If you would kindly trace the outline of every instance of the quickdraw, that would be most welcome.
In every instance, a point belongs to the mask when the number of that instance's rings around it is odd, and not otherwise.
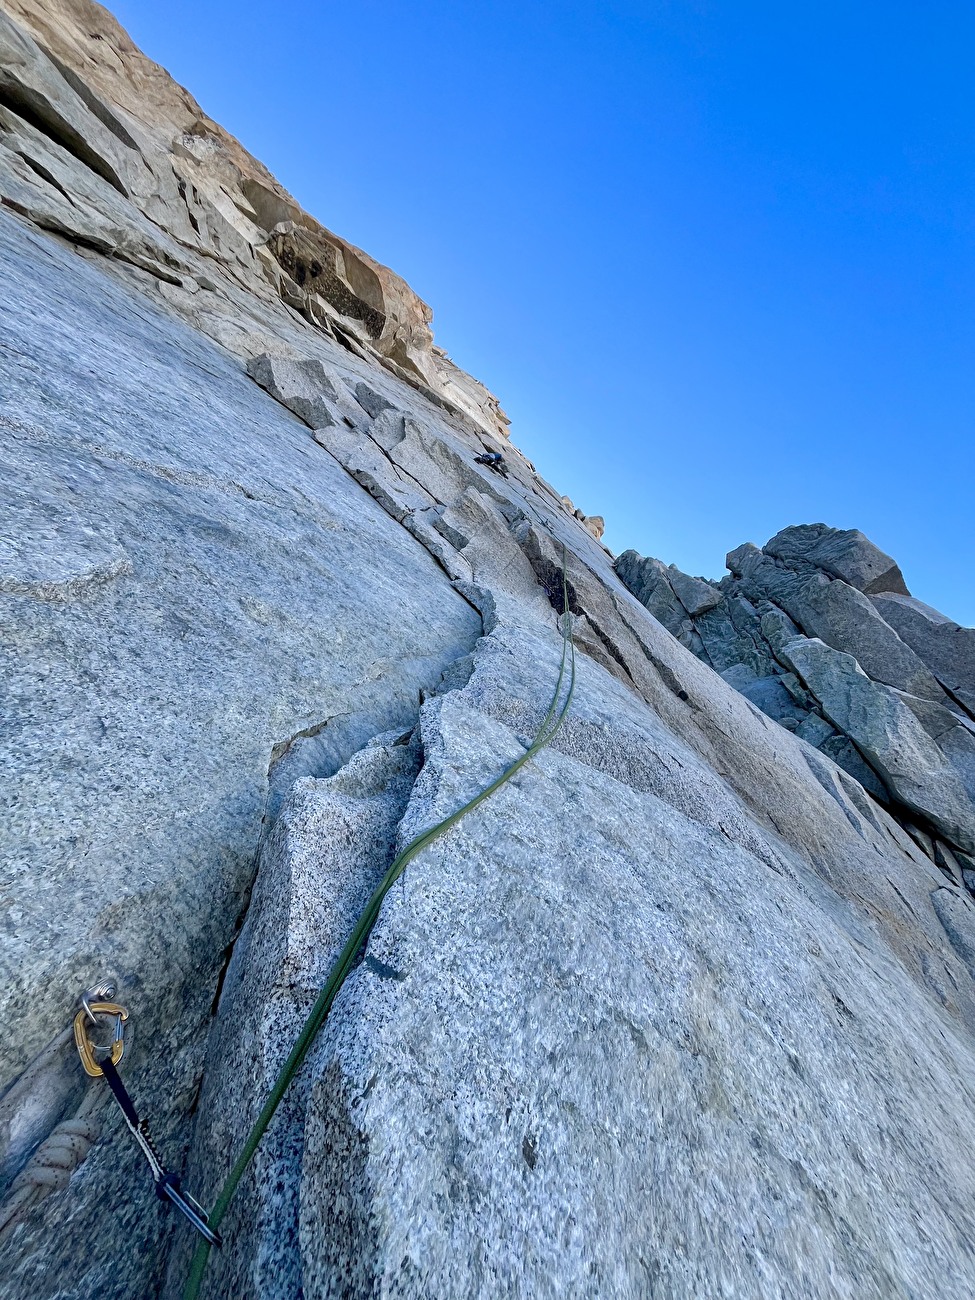
[[[209,1226],[207,1214],[194,1198],[181,1190],[179,1176],[166,1170],[157,1152],[146,1121],[140,1116],[117,1070],[125,1049],[124,1031],[130,1015],[124,1006],[106,999],[115,995],[114,986],[102,985],[83,994],[73,1022],[74,1039],[83,1068],[89,1077],[105,1079],[132,1135],[150,1167],[157,1196],[175,1206],[210,1246],[222,1244],[219,1233]],[[107,1045],[92,1043],[90,1036],[90,1027],[98,1027],[101,1017],[111,1017],[114,1021],[111,1039]]]
[[[104,1060],[100,1065],[95,1056],[95,1047],[88,1038],[87,1021],[97,1025],[97,1015],[110,1015],[115,1017],[116,1023],[108,1059],[116,1067],[124,1055],[124,1026],[129,1014],[121,1005],[109,1002],[89,1002],[89,995],[84,995],[81,1000],[83,1004],[75,1016],[73,1026],[74,1040],[85,1072],[91,1077],[104,1077]]]
[[[210,1248],[223,1245],[218,1229],[240,1181],[293,1078],[301,1066],[374,925],[388,891],[414,857],[507,782],[554,738],[569,710],[575,683],[575,656],[569,610],[565,550],[563,546],[561,631],[563,639],[561,665],[551,703],[531,745],[495,780],[447,818],[418,835],[397,856],[367,904],[314,1005],[209,1215],[193,1197],[181,1190],[179,1177],[166,1169],[157,1152],[145,1118],[141,1118],[117,1070],[125,1051],[125,1028],[130,1019],[128,1009],[113,1000],[116,990],[112,984],[103,984],[82,994],[73,1021],[73,1035],[83,1069],[91,1079],[104,1078],[136,1143],[150,1167],[157,1196],[175,1206],[202,1237],[192,1261],[183,1300],[194,1300],[198,1296]],[[110,1041],[101,1044],[92,1042],[90,1031],[106,1018],[113,1020]],[[563,698],[563,682],[569,669],[569,687]]]

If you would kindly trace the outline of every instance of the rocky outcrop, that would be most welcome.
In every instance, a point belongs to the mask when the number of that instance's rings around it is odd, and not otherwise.
[[[874,604],[883,618],[901,638],[932,670],[945,690],[971,715],[975,717],[975,629],[962,627],[922,602],[906,594],[887,593],[873,597]]]
[[[785,644],[780,653],[785,663],[791,666],[821,705],[826,716],[856,747],[883,779],[887,789],[898,802],[919,815],[951,842],[975,854],[972,799],[959,775],[899,693],[868,678],[853,657],[835,650],[817,639],[801,637]]]
[[[788,526],[770,539],[763,549],[766,554],[785,561],[811,564],[825,573],[868,595],[879,593],[898,593],[905,596],[909,595],[902,573],[894,560],[876,547],[858,530],[838,530],[823,524]]]
[[[276,334],[294,313],[312,330],[362,356],[375,359],[436,403],[465,416],[495,436],[506,437],[508,423],[495,398],[432,343],[430,308],[394,273],[308,216],[258,161],[204,113],[190,94],[142,55],[109,13],[89,0],[5,0],[0,10],[0,203],[45,228],[148,274],[157,284],[144,286],[177,303],[199,329],[239,353]]]
[[[601,516],[587,516],[575,506],[569,497],[563,495],[561,499],[563,504],[568,512],[578,519],[597,541],[601,539],[605,531],[605,519]]]
[[[884,617],[882,599],[904,597],[882,556],[818,530],[803,556],[770,554],[719,586],[630,558],[659,617],[621,584],[597,532],[505,442],[506,476],[476,461],[505,434],[490,400],[428,344],[422,307],[394,276],[316,224],[94,5],[5,0],[0,237],[5,319],[0,375],[4,468],[0,601],[5,632],[4,943],[0,953],[0,1267],[9,1300],[128,1300],[180,1294],[192,1234],[160,1202],[104,1088],[82,1076],[68,1027],[81,990],[111,976],[131,1014],[123,1072],[168,1162],[210,1203],[363,899],[397,849],[495,778],[533,735],[558,675],[563,556],[580,675],[569,719],[545,754],[409,865],[242,1187],[208,1280],[209,1295],[462,1297],[966,1295],[972,1291],[975,961],[961,798],[941,768],[941,797],[906,783],[925,744],[964,778],[960,680]],[[872,738],[864,682],[897,722]],[[835,644],[870,609],[862,651]],[[757,593],[773,569],[787,605]]]
[[[969,855],[975,848],[975,714],[969,706],[975,695],[975,630],[960,628],[909,595],[898,565],[859,532],[816,524],[785,528],[761,549],[748,542],[728,554],[729,577],[717,584],[690,577],[631,551],[618,558],[615,571],[624,583],[671,632],[777,722],[832,757],[878,799],[917,816],[923,824]]]
[[[848,648],[871,677],[922,698],[941,700],[945,695],[929,669],[881,618],[868,598],[845,581],[831,577],[810,559],[780,560],[749,544],[729,553],[726,561],[736,583],[735,592],[754,602],[768,600],[784,611],[810,635],[817,636],[836,649]]]

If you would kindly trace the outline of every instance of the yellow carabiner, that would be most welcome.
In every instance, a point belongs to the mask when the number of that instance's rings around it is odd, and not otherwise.
[[[90,1012],[93,1015],[102,1014],[116,1016],[116,1026],[110,1053],[112,1064],[117,1065],[122,1058],[124,1050],[123,1027],[128,1018],[128,1012],[123,1006],[109,1002],[89,1002],[78,1011],[73,1022],[74,1039],[85,1072],[91,1077],[101,1077],[104,1072],[94,1056],[95,1048],[88,1038],[87,1020]]]

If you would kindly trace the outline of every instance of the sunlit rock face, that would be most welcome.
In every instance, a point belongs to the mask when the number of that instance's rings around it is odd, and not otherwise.
[[[508,423],[495,398],[433,345],[430,310],[399,276],[315,221],[242,146],[204,113],[191,95],[139,51],[109,13],[86,0],[8,0],[0,13],[0,165],[3,203],[39,226],[151,275],[159,281],[154,290],[174,301],[196,326],[235,352],[247,351],[261,335],[273,339],[288,331],[294,312],[308,322],[311,331],[373,361],[456,413],[462,412],[496,436],[506,437]]]
[[[523,751],[545,713],[559,672],[563,561],[579,669],[572,711],[551,747],[409,866],[238,1192],[203,1294],[273,1297],[965,1297],[974,1291],[975,931],[971,898],[970,636],[910,596],[894,563],[859,535],[810,525],[730,556],[732,576],[716,585],[629,553],[616,563],[599,542],[603,521],[577,512],[511,445],[495,399],[431,345],[428,311],[399,278],[315,222],[94,4],[0,0],[0,198],[2,514],[4,927],[0,1067],[0,1276],[10,1299],[180,1296],[193,1233],[161,1204],[104,1085],[83,1076],[69,1030],[79,992],[111,977],[131,1017],[122,1071],[167,1163],[210,1205],[363,903],[399,847],[461,805]]]

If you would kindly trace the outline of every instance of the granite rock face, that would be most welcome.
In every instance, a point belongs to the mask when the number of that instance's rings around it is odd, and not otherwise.
[[[482,621],[429,554],[314,442],[302,426],[212,343],[62,248],[0,216],[0,274],[4,284],[5,348],[0,351],[0,422],[8,547],[2,558],[4,727],[9,746],[2,792],[5,908],[3,997],[10,1020],[0,1053],[4,1080],[16,1076],[61,1025],[73,994],[107,976],[139,972],[133,998],[133,1068],[152,1054],[168,1064],[144,1096],[149,1104],[174,1070],[186,1106],[185,1072],[208,1023],[215,979],[246,899],[272,772],[305,756],[295,775],[335,771],[377,731],[413,725],[419,695],[478,640]],[[77,1063],[70,1045],[57,1064],[64,1083],[31,1119],[31,1133],[68,1117],[75,1100]],[[109,1204],[121,1194],[109,1160],[102,1183],[88,1175]],[[161,1141],[167,1130],[167,1109],[154,1105]],[[31,1016],[11,1016],[21,1002],[31,1004]]]
[[[943,686],[970,714],[975,715],[975,629],[961,627],[932,608],[906,594],[884,593],[873,598],[874,604],[884,619],[913,651],[928,664]]]
[[[768,554],[746,547],[722,585],[601,547],[601,522],[564,500],[508,441],[496,400],[431,345],[428,310],[395,275],[314,221],[93,3],[0,0],[0,264],[5,319],[0,348],[0,614],[3,630],[3,1041],[0,1047],[0,1272],[5,1300],[132,1300],[180,1295],[192,1234],[163,1208],[103,1086],[82,1076],[69,1028],[80,990],[111,977],[132,1017],[122,1071],[168,1163],[210,1204],[361,904],[395,850],[495,777],[532,737],[557,680],[563,556],[580,677],[569,720],[542,756],[410,865],[239,1192],[204,1294],[295,1297],[873,1297],[972,1294],[975,948],[965,785],[971,770],[963,637],[901,632],[883,603],[909,601],[885,557],[858,535],[788,529]],[[503,448],[506,475],[475,459]]]
[[[962,628],[909,595],[898,565],[859,532],[814,524],[784,528],[761,549],[748,542],[727,554],[730,577],[717,584],[689,578],[653,559],[626,551],[615,563],[620,579],[668,629],[774,720],[830,756],[878,799],[915,816],[957,848],[972,852],[975,822],[975,630]],[[703,586],[714,597],[702,602],[696,593]]]
[[[565,731],[519,781],[459,826],[455,840],[425,852],[392,897],[287,1113],[248,1181],[225,1250],[213,1263],[213,1293],[356,1298],[384,1294],[466,1296],[824,1295],[963,1294],[971,1273],[962,1239],[975,1180],[967,1162],[947,1159],[955,1113],[944,1114],[945,1097],[972,1099],[965,1036],[942,1041],[927,999],[863,921],[789,848],[770,858],[745,809],[733,800],[709,826],[715,780],[689,747],[669,736],[622,684],[594,663],[582,662],[578,705]],[[239,1144],[270,1080],[244,1068],[249,1060],[281,1062],[274,1034],[238,1037],[265,997],[267,1019],[296,1025],[348,929],[349,861],[361,891],[389,857],[373,830],[402,799],[402,784],[390,787],[388,741],[329,780],[300,783],[262,857],[258,889],[221,1006],[219,1064],[207,1080],[200,1122],[218,1147]],[[468,684],[423,705],[417,735],[426,756],[400,825],[398,844],[458,806],[515,756],[537,719],[558,663],[555,631],[523,623],[516,634],[499,626],[479,645]],[[971,962],[968,896],[934,888],[953,933],[959,963]],[[926,1152],[932,1131],[945,1133],[946,1157],[933,1167]],[[214,1151],[198,1151],[199,1178],[214,1166]],[[183,1261],[177,1255],[169,1294],[177,1296]],[[411,760],[402,746],[395,782]]]
[[[143,272],[158,282],[149,289],[176,301],[197,327],[237,352],[248,348],[248,336],[274,338],[296,313],[313,328],[361,357],[373,359],[433,400],[502,438],[508,423],[495,398],[432,343],[431,312],[400,277],[313,220],[255,159],[203,112],[190,94],[142,55],[109,13],[89,0],[4,0],[0,19],[0,202],[38,224]]]
[[[738,593],[755,602],[766,600],[787,613],[808,635],[818,637],[834,648],[854,653],[864,670],[876,680],[926,699],[942,700],[945,694],[930,670],[881,618],[871,601],[856,588],[816,567],[809,560],[784,561],[752,547],[735,550],[726,558]]]
[[[762,548],[766,554],[785,561],[805,561],[833,577],[839,578],[859,591],[869,595],[877,593],[898,593],[904,596],[909,595],[902,573],[894,560],[876,547],[858,530],[837,530],[821,524],[788,527],[780,531]]]
[[[849,738],[883,780],[888,790],[899,802],[921,816],[951,842],[970,852],[975,852],[975,806],[956,771],[899,693],[868,678],[852,656],[836,651],[819,640],[802,637],[786,644],[781,653],[785,662],[795,670],[837,729]]]

